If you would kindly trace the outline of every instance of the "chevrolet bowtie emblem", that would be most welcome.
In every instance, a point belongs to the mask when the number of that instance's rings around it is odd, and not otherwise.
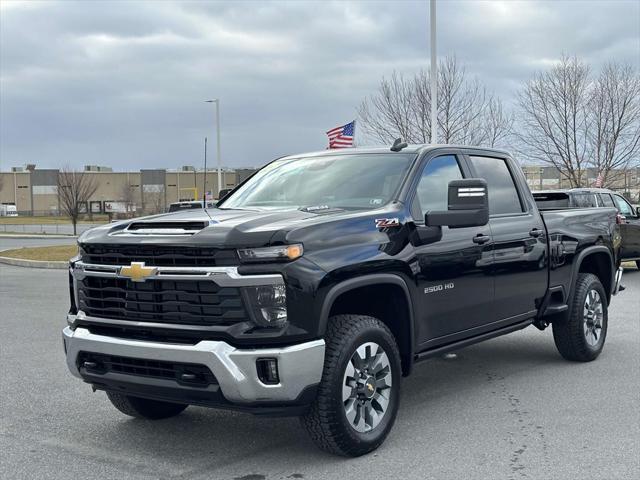
[[[125,266],[120,269],[120,276],[128,277],[135,282],[144,282],[147,278],[152,276],[156,274],[157,269],[154,267],[145,267],[145,262],[132,262],[130,266]]]

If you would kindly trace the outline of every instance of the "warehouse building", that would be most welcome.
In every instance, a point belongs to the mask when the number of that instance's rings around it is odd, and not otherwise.
[[[97,184],[97,190],[84,207],[88,213],[121,213],[128,211],[139,213],[153,213],[165,211],[170,203],[182,200],[202,199],[205,190],[204,185],[205,178],[204,171],[188,166],[183,167],[179,170],[147,169],[130,172],[114,172],[110,167],[86,166],[83,173],[93,178]],[[26,168],[15,167],[9,172],[0,172],[0,204],[11,204],[16,206],[19,215],[60,215],[60,206],[57,192],[59,169],[39,169],[30,164]],[[256,170],[244,169],[228,170],[222,172],[222,188],[232,188],[250,176]],[[206,189],[212,198],[217,198],[217,188],[218,182],[217,171],[208,170],[206,176]]]

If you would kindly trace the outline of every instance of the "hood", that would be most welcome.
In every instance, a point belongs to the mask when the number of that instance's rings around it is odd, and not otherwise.
[[[276,211],[243,210],[231,209],[194,209],[171,213],[138,218],[112,223],[89,230],[80,236],[78,243],[122,244],[137,243],[199,245],[232,247],[256,247],[269,245],[277,232],[279,241],[291,230],[305,226],[318,220],[343,214],[346,212],[315,213],[296,210]]]

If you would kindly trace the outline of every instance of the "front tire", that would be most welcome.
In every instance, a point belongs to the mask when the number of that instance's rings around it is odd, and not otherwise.
[[[186,409],[188,405],[160,401],[125,395],[113,392],[106,392],[109,400],[119,411],[127,415],[137,418],[141,418],[153,420],[166,419],[177,415]]]
[[[330,318],[327,329],[325,359],[323,373],[317,396],[309,412],[301,418],[303,425],[315,443],[323,450],[339,455],[356,457],[372,451],[382,444],[394,424],[399,403],[401,371],[400,355],[394,336],[379,319],[361,315],[338,315]]]
[[[606,293],[598,277],[592,274],[580,273],[577,279],[570,307],[570,313],[568,317],[552,323],[553,335],[556,346],[561,355],[568,360],[586,362],[594,360],[598,357],[602,350],[605,342],[608,324],[608,309]]]

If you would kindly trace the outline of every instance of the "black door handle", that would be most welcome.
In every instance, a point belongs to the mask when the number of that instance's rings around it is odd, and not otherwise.
[[[529,231],[529,235],[532,237],[536,238],[542,235],[544,231],[537,228],[533,228],[533,229]]]
[[[473,238],[473,242],[477,244],[483,244],[489,241],[490,240],[490,236],[482,234],[479,234],[474,237]]]

